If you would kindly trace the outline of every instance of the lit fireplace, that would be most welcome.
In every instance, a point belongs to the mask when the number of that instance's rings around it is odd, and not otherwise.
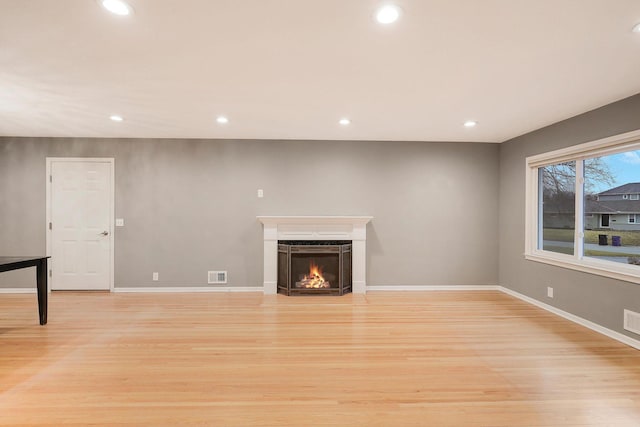
[[[321,267],[317,266],[312,262],[310,262],[309,273],[304,275],[304,276],[300,281],[296,281],[295,286],[297,288],[314,289],[327,288],[331,288],[330,282],[326,281],[323,277]]]
[[[278,241],[278,292],[288,295],[341,295],[351,292],[352,285],[351,270],[351,241]]]

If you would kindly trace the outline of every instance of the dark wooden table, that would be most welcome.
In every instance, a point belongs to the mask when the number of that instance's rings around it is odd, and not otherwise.
[[[47,321],[48,289],[47,270],[47,259],[50,257],[12,257],[0,256],[0,272],[8,271],[31,267],[36,267],[37,291],[38,304],[40,325],[45,325]]]

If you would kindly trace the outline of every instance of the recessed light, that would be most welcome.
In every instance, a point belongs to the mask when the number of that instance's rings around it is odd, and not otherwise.
[[[401,9],[397,6],[393,4],[386,4],[379,8],[376,13],[376,19],[379,23],[384,24],[390,24],[396,21],[400,17]]]
[[[339,120],[339,124],[345,126],[349,125],[352,122],[347,118],[342,118]]]
[[[221,124],[225,124],[229,122],[229,119],[225,116],[218,116],[216,119],[217,123]]]
[[[118,122],[122,122],[124,120],[122,116],[116,115],[111,115],[110,118],[113,121]]]
[[[640,23],[638,23],[632,28],[632,32],[636,33],[640,33]]]
[[[119,0],[100,0],[100,2],[105,9],[114,14],[122,16],[130,15],[132,12],[132,8],[125,1]]]
[[[477,121],[469,120],[465,122],[464,123],[464,127],[471,128],[475,127],[478,124]]]

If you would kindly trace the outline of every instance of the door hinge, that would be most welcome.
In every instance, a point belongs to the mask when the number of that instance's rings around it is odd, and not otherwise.
[[[52,175],[50,175],[49,178],[50,183],[52,183]]]
[[[52,277],[52,269],[50,269],[49,272],[49,277]]]
[[[52,230],[52,222],[49,222],[49,230]]]

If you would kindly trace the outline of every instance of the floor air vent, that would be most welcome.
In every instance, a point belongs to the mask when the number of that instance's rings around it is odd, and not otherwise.
[[[636,334],[640,334],[640,314],[629,310],[624,310],[624,329]]]
[[[208,271],[208,284],[226,284],[227,282],[227,271]]]

